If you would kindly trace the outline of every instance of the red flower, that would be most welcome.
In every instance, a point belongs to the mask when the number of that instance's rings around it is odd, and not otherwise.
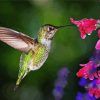
[[[98,28],[99,20],[91,19],[85,19],[79,20],[77,21],[72,18],[70,18],[71,22],[76,25],[77,25],[78,28],[79,26],[79,30],[81,34],[81,38],[84,39],[85,39],[87,33],[89,36],[92,32],[93,31],[97,29]]]
[[[78,71],[76,75],[79,77],[83,77],[87,79],[88,77],[91,81],[92,80],[95,78],[93,77],[97,78],[100,77],[99,75],[100,75],[99,73],[100,72],[95,69],[99,66],[96,64],[95,65],[93,61],[90,61],[86,64],[81,64],[79,65],[84,67],[82,68]]]

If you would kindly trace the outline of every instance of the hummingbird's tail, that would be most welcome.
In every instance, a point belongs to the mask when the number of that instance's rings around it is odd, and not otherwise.
[[[16,82],[16,86],[14,87],[14,91],[16,91],[16,90],[24,77],[30,72],[28,69],[27,70],[22,72],[20,71],[19,70],[18,78]]]
[[[32,52],[31,50],[28,54],[24,54],[24,52],[21,56],[20,61],[20,66],[17,82],[16,80],[16,85],[15,89],[18,87],[21,82],[21,81],[30,71],[29,67],[27,66],[29,66],[28,63],[29,65],[31,58],[32,60]]]
[[[20,71],[19,72],[18,78],[16,82],[16,86],[18,86],[23,78],[30,72],[28,68],[26,70]]]

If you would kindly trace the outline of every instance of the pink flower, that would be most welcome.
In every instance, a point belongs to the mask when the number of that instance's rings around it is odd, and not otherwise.
[[[79,65],[84,67],[82,68],[78,71],[76,75],[79,77],[84,77],[85,79],[90,78],[88,79],[93,80],[95,78],[96,78],[100,77],[99,74],[100,76],[99,71],[98,73],[96,69],[98,66],[98,64],[94,64],[94,62],[92,61],[90,61],[86,64],[81,64]]]
[[[98,36],[100,39],[100,28],[98,31]]]
[[[96,47],[96,50],[100,50],[100,39],[96,43],[95,49]],[[98,37],[100,38],[100,29],[98,31]]]
[[[96,44],[95,48],[97,49],[95,50],[100,50],[100,39],[99,39]]]
[[[96,82],[97,82],[97,85],[98,83],[100,87],[100,78],[98,78]],[[99,76],[100,74],[100,69],[99,71]]]
[[[100,80],[99,78],[96,80],[95,80],[89,84],[87,89],[89,94],[92,96],[95,96],[95,98],[100,98],[100,82],[99,84]]]
[[[79,26],[79,30],[81,34],[81,38],[84,39],[85,39],[87,33],[89,36],[92,32],[93,31],[97,29],[98,28],[99,20],[91,19],[85,19],[79,20],[77,21],[72,18],[70,18],[71,22],[76,25],[77,25],[78,28]]]
[[[100,89],[98,88],[90,88],[88,91],[91,96],[95,96],[95,98],[100,98]]]

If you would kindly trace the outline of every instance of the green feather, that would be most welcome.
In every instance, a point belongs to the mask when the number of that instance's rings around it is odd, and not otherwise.
[[[37,52],[35,52],[33,60],[34,64],[35,65],[39,64],[43,59],[45,57],[43,57],[45,53],[46,49],[45,46],[41,45],[37,48],[39,49],[35,51]]]
[[[30,61],[32,58],[33,52],[31,51],[30,50],[28,54],[22,54],[21,57],[20,67],[18,77],[18,81],[17,79],[16,85],[19,85],[21,81],[28,73],[29,71],[30,73],[29,67],[28,69],[28,65]]]

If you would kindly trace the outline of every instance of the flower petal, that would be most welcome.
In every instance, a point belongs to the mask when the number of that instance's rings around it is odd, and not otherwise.
[[[91,34],[92,32],[98,28],[98,22],[100,21],[93,19],[85,19],[79,20],[77,21],[72,18],[70,18],[70,21],[78,27],[79,27],[80,34],[82,39],[85,39],[86,38],[86,34],[92,35]]]
[[[98,36],[100,39],[100,28],[98,31]]]
[[[95,50],[100,50],[100,39],[99,39],[96,44],[95,48],[97,49]]]

